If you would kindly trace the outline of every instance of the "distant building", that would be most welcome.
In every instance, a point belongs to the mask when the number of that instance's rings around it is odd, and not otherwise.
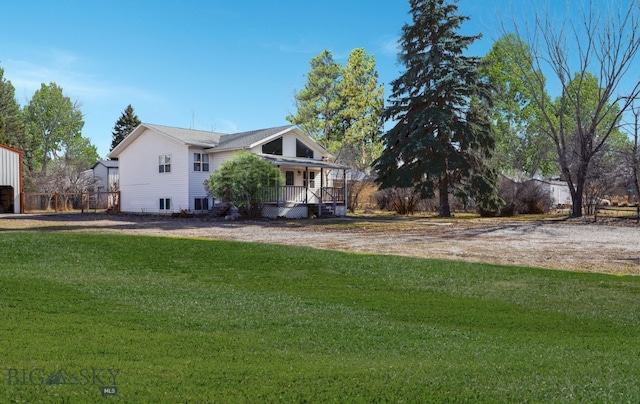
[[[101,160],[94,164],[91,168],[93,177],[96,182],[95,187],[95,192],[109,192],[118,190],[119,186],[119,162],[116,160]]]
[[[23,213],[23,208],[21,203],[22,187],[22,152],[16,149],[0,144],[0,213]]]
[[[567,182],[558,180],[548,179],[534,179],[534,181],[540,185],[545,191],[551,199],[552,206],[556,207],[565,206],[572,206],[572,201],[571,194]]]

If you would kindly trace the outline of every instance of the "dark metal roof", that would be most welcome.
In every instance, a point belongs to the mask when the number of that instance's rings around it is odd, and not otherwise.
[[[224,149],[243,149],[249,147],[255,143],[272,136],[294,128],[296,126],[290,125],[282,126],[232,134],[222,136],[219,143],[216,147],[217,150]]]

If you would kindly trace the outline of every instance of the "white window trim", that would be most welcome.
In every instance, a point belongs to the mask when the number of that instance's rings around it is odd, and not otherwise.
[[[166,154],[162,155],[158,155],[158,173],[161,174],[169,174],[173,171],[171,171],[172,158],[171,154]],[[169,168],[168,172],[167,170],[167,165]],[[162,167],[162,170],[159,168]]]
[[[209,172],[210,166],[210,161],[208,153],[194,152],[193,155],[193,172]]]
[[[172,200],[170,197],[160,197],[158,201],[158,207],[160,212],[172,212],[173,205]],[[160,201],[162,201],[163,207],[162,209],[160,206]],[[167,200],[169,202],[169,206],[167,209]]]

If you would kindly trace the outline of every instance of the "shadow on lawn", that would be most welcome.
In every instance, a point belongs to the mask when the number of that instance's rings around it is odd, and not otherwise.
[[[67,231],[90,230],[143,230],[147,229],[168,230],[181,230],[211,228],[222,229],[240,228],[248,225],[269,228],[302,228],[310,225],[327,224],[332,224],[338,221],[351,219],[337,218],[318,219],[314,220],[258,219],[253,220],[241,219],[230,221],[220,217],[203,215],[186,218],[163,215],[145,214],[117,214],[95,213],[53,213],[49,214],[6,214],[0,215],[0,232],[19,231]]]

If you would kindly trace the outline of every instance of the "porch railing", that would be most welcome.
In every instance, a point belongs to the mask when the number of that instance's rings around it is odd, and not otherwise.
[[[320,194],[322,197],[322,203],[344,203],[344,189],[335,187],[325,187],[321,189],[313,189],[302,186],[283,186],[276,189],[265,191],[265,203],[297,203],[316,204],[320,202]]]

